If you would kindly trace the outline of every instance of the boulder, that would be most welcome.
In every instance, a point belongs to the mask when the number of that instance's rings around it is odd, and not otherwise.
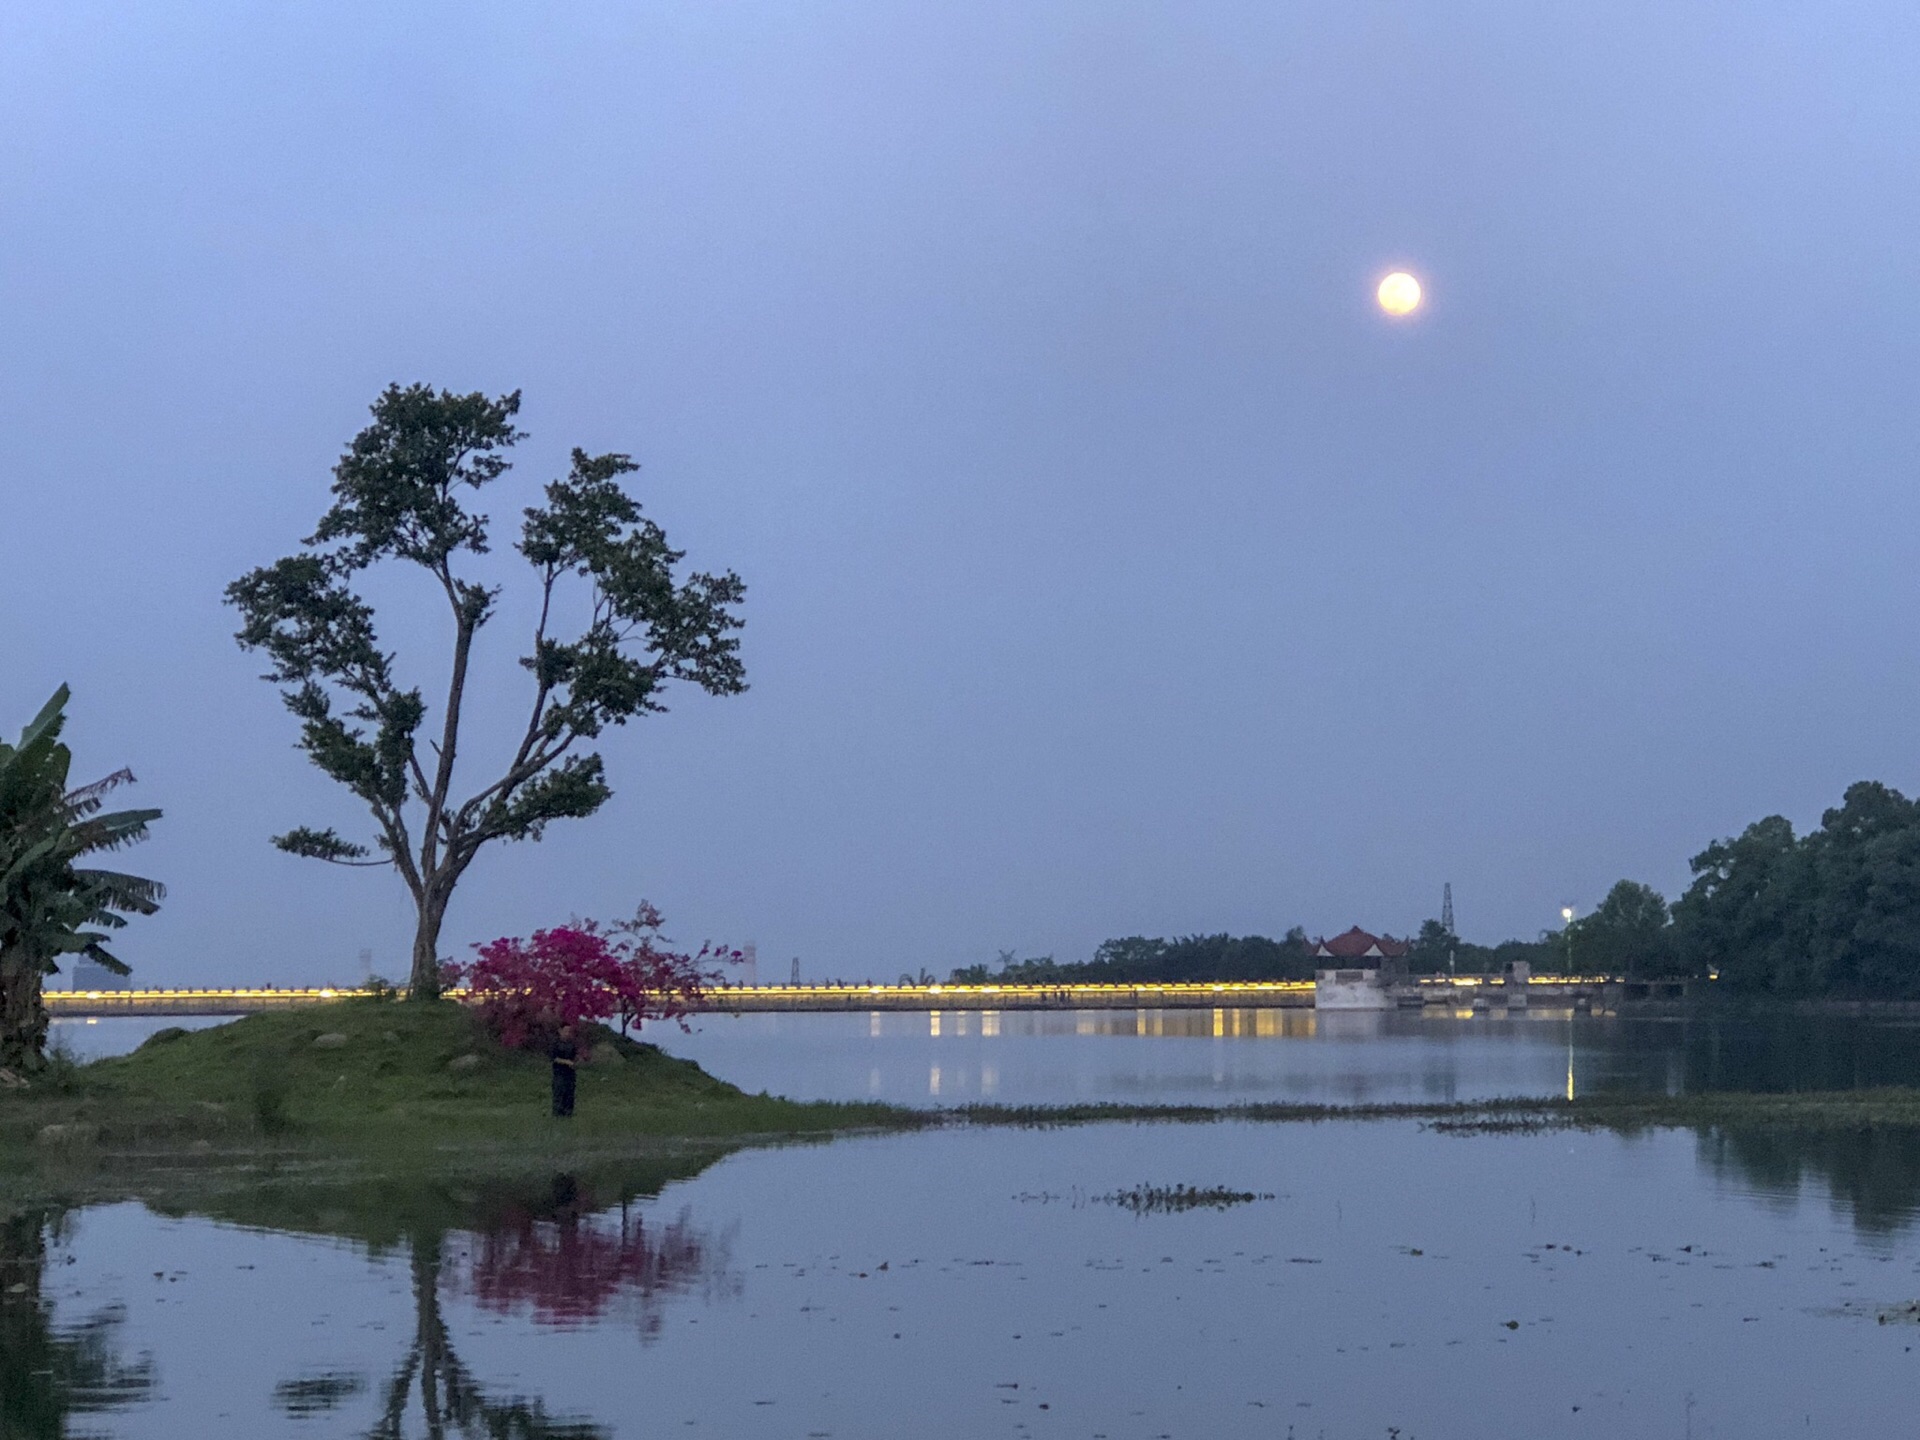
[[[343,1047],[349,1043],[349,1038],[346,1034],[338,1032],[331,1032],[317,1036],[313,1042],[314,1048],[333,1049]]]
[[[481,1062],[479,1056],[475,1053],[467,1053],[454,1058],[448,1062],[447,1069],[452,1072],[459,1073],[470,1072],[478,1068]]]
[[[0,1068],[0,1090],[21,1090],[30,1088],[30,1082],[9,1069]]]

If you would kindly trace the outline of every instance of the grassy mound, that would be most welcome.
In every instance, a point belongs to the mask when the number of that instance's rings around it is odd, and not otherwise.
[[[904,1113],[879,1105],[802,1104],[744,1092],[687,1062],[601,1027],[587,1027],[575,1119],[557,1122],[550,1114],[550,1063],[541,1055],[501,1048],[464,1006],[352,999],[250,1017],[199,1031],[163,1030],[131,1054],[74,1068],[0,1099],[0,1146],[33,1142],[41,1149],[169,1149],[201,1142],[221,1149],[304,1144],[377,1144],[445,1150],[530,1142],[647,1136],[712,1138],[803,1133],[906,1123]]]

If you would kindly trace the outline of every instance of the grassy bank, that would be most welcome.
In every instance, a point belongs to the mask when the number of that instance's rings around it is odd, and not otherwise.
[[[495,1045],[465,1007],[354,999],[291,1011],[257,1015],[201,1031],[161,1031],[132,1053],[79,1066],[57,1066],[28,1090],[0,1093],[0,1153],[69,1154],[317,1153],[385,1149],[400,1155],[603,1147],[614,1141],[817,1135],[848,1129],[911,1126],[925,1118],[887,1106],[796,1102],[746,1093],[650,1046],[595,1028],[580,1072],[578,1113],[567,1123],[549,1115],[549,1066],[544,1057]]]

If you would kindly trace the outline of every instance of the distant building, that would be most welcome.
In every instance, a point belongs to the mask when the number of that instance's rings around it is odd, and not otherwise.
[[[1316,964],[1315,1009],[1382,1010],[1394,1007],[1393,986],[1407,977],[1406,958],[1411,950],[1411,943],[1371,934],[1356,926],[1343,934],[1317,942],[1313,953]]]
[[[95,962],[87,960],[78,960],[73,966],[71,973],[71,989],[82,992],[132,989],[133,985],[130,977],[118,974]]]

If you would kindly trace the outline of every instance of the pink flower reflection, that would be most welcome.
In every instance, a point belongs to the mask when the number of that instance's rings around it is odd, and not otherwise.
[[[695,1226],[687,1209],[664,1224],[624,1206],[595,1216],[568,1208],[543,1217],[527,1212],[508,1213],[491,1231],[474,1236],[456,1271],[455,1284],[484,1310],[503,1315],[526,1313],[540,1325],[573,1327],[595,1322],[617,1310],[631,1314],[643,1339],[660,1334],[666,1303],[673,1297],[699,1291],[708,1299],[739,1294],[740,1279],[730,1268],[730,1236],[715,1237]]]

